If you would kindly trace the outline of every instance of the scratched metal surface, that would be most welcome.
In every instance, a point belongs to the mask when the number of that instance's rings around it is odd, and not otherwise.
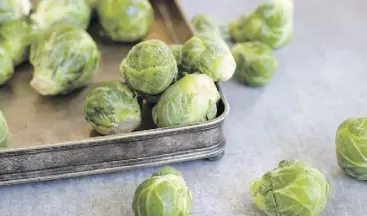
[[[262,89],[253,89],[245,87],[233,80],[222,85],[231,105],[231,111],[224,128],[228,143],[226,156],[219,162],[198,161],[174,166],[183,173],[189,186],[193,191],[194,201],[194,216],[258,216],[262,215],[253,205],[249,192],[249,183],[259,177],[266,171],[274,167],[279,160],[293,158],[310,162],[324,173],[332,183],[332,193],[322,216],[367,216],[367,182],[359,182],[343,175],[336,164],[334,137],[337,126],[347,117],[367,114],[366,84],[367,76],[365,64],[367,60],[367,30],[365,26],[367,2],[360,0],[302,0],[296,2],[296,31],[294,39],[290,45],[276,53],[280,62],[280,68],[272,83]],[[156,169],[151,168],[121,173],[42,183],[0,188],[0,215],[11,216],[77,216],[103,216],[107,215],[120,216],[132,216],[131,203],[135,188]],[[253,9],[260,0],[202,0],[198,1],[182,0],[183,5],[189,16],[199,13],[208,13],[228,21],[241,14],[248,9]]]

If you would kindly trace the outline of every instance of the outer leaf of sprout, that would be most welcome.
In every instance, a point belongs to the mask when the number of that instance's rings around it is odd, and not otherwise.
[[[173,45],[169,45],[169,47],[171,50],[173,54],[178,65],[181,65],[182,61],[182,53],[183,45],[181,44],[171,44]]]
[[[135,192],[132,207],[136,216],[164,215],[175,216],[192,216],[192,196],[180,172],[170,167],[166,167],[157,173],[155,173],[141,184],[139,186]]]
[[[247,84],[251,86],[262,86],[268,83],[273,77],[276,71],[278,64],[276,59],[273,53],[271,48],[267,45],[263,43],[254,41],[256,42],[251,42],[239,43],[235,45],[232,49],[232,54],[235,59],[236,63],[236,72],[243,81]]]
[[[148,0],[105,0],[98,3],[97,7],[97,11],[99,16],[100,22],[105,34],[113,41],[126,42],[132,42],[137,41],[145,37],[149,32],[153,23],[154,19],[154,11],[152,6]]]
[[[4,47],[0,46],[0,66],[1,64],[0,71],[0,86],[4,84],[13,76],[14,72],[14,65],[11,58],[10,54],[8,52]]]
[[[121,63],[120,69],[122,80],[135,90],[147,95],[157,95],[163,92],[174,80],[177,76],[178,69],[174,56],[168,46],[163,42],[159,40],[148,40],[135,45],[130,51],[125,59]]]
[[[130,90],[126,85],[116,81],[104,81],[97,84],[88,94],[84,103],[84,112],[86,120],[93,126],[96,131],[102,134],[113,134],[130,132],[137,128],[141,123],[141,109],[137,99],[137,94]]]
[[[31,44],[34,40],[36,36],[36,32],[35,31],[30,24],[23,20],[14,20],[16,21],[11,21],[4,24],[0,27],[0,42],[4,48],[8,51],[12,58],[15,66],[20,64],[28,60],[29,54],[29,48]]]
[[[1,25],[7,22],[21,19],[26,18],[29,14],[31,10],[32,6],[30,0],[1,0],[0,3],[0,25]]]
[[[235,71],[236,65],[235,61],[226,42],[222,40],[219,36],[208,33],[202,33],[196,35],[186,42],[184,45],[182,53],[182,66],[186,71],[191,72],[199,72],[205,74],[209,76],[215,81],[226,81],[230,79],[233,75]]]
[[[336,148],[337,158],[339,166],[343,169],[345,173],[359,180],[367,180],[367,117],[356,117],[345,120],[339,127],[336,134]]]
[[[0,112],[0,148],[3,148],[9,146],[11,142],[11,135],[5,117],[1,111]]]
[[[194,17],[191,22],[194,28],[197,33],[209,32],[211,33],[218,34],[223,40],[228,41],[229,39],[229,31],[228,26],[220,22],[214,18],[208,15],[203,14],[199,14]]]
[[[88,27],[91,15],[91,7],[83,0],[42,0],[36,5],[35,12],[30,15],[31,21],[37,25],[41,29],[46,29],[54,25],[61,24],[71,25],[75,25],[81,28],[85,29]]]
[[[208,76],[204,74],[198,74],[188,74],[172,85],[163,93],[158,102],[153,109],[152,112],[154,122],[160,127],[166,127],[192,124],[206,121],[215,118],[217,111],[217,103],[220,99],[220,95],[212,79]]]
[[[308,216],[319,216],[327,201],[330,190],[330,186],[328,182],[320,171],[314,168],[309,164],[296,161],[285,161],[280,162],[279,167],[266,173],[262,178],[256,181],[251,184],[251,194],[257,207],[263,211],[266,215],[273,216],[289,215]]]
[[[46,31],[38,38],[36,42],[31,45],[30,57],[30,61],[34,68],[33,78],[30,85],[42,95],[50,95],[67,94],[78,88],[88,85],[92,80],[94,73],[98,68],[100,59],[100,53],[97,48],[96,44],[89,34],[79,27],[71,25],[55,25]]]

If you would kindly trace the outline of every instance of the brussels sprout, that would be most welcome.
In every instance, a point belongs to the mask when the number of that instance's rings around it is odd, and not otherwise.
[[[345,173],[359,180],[367,180],[367,117],[353,117],[355,118],[350,118],[344,121],[339,127],[336,134],[336,150],[338,163]]]
[[[251,86],[262,86],[266,84],[271,80],[274,75],[277,68],[277,61],[273,53],[271,48],[267,45],[260,42],[253,41],[255,42],[250,42],[240,43],[236,44],[232,49],[232,54],[236,62],[236,72],[245,83]]]
[[[279,167],[266,173],[262,178],[256,181],[251,184],[251,194],[258,208],[262,210],[266,215],[273,216],[295,215],[300,216],[318,216],[323,209],[327,201],[330,190],[330,186],[328,182],[320,171],[314,168],[310,164],[291,160],[284,160],[279,163]]]
[[[183,45],[179,44],[173,44],[169,45],[169,47],[173,54],[178,65],[180,65],[182,61],[182,53]]]
[[[147,95],[157,95],[163,92],[174,80],[177,76],[178,69],[174,56],[168,46],[164,42],[157,40],[150,40],[141,42],[133,47],[129,52],[126,58],[122,62],[120,68],[122,79],[125,82],[135,90]]]
[[[231,36],[236,42],[255,41],[260,41],[267,44],[274,49],[279,48],[287,44],[291,40],[293,33],[293,0],[272,0],[268,2],[259,6],[257,9],[246,16],[243,16],[233,22],[229,27]]]
[[[56,24],[62,24],[75,25],[81,28],[85,29],[88,27],[91,15],[91,7],[83,0],[41,0],[37,5],[34,12],[30,15],[31,21],[37,25],[40,29],[46,29]]]
[[[135,193],[132,205],[135,216],[148,216],[152,215],[157,216],[192,216],[192,196],[190,191],[187,187],[185,182],[180,172],[171,167],[166,166],[162,169],[140,184]]]
[[[104,135],[130,132],[136,129],[141,123],[141,110],[136,94],[125,85],[117,81],[104,81],[97,84],[88,94],[84,103],[84,114],[86,119],[93,127],[96,131]]]
[[[231,53],[229,48],[225,42],[219,36],[208,33],[202,33],[193,37],[184,44],[182,54],[182,67],[186,69],[189,72],[198,72],[203,73],[211,77],[215,81],[226,81],[230,79],[233,75],[235,71],[236,67],[236,63]]]
[[[6,48],[13,60],[15,66],[20,64],[24,62],[28,59],[29,55],[29,48],[35,36],[33,29],[30,24],[23,20],[17,20],[11,21],[6,23],[0,27],[0,42],[4,48]]]
[[[197,33],[209,32],[212,33],[217,34],[222,37],[223,40],[228,41],[230,37],[229,35],[229,31],[228,26],[218,21],[209,15],[199,14],[194,17],[191,22],[194,28]]]
[[[1,0],[0,3],[0,25],[10,21],[22,19],[28,16],[31,10],[32,6],[30,0]]]
[[[0,71],[0,86],[4,84],[13,76],[14,72],[14,65],[10,56],[10,55],[6,49],[1,46],[0,47],[0,66],[1,64]]]
[[[213,119],[216,117],[217,111],[217,103],[220,99],[220,95],[212,79],[208,76],[204,74],[188,74],[172,85],[163,93],[158,102],[154,107],[152,111],[153,120],[158,127],[165,127],[191,124],[198,123]]]
[[[1,111],[0,112],[0,147],[3,148],[8,146],[9,144],[10,146],[11,139],[11,135],[5,117]]]
[[[101,25],[105,33],[111,40],[121,42],[132,42],[137,41],[145,37],[149,32],[153,23],[154,17],[154,12],[152,6],[148,0],[110,0],[106,1],[101,1],[97,6],[97,12],[99,16]]]
[[[38,38],[36,42],[31,45],[30,54],[30,61],[34,68],[33,78],[30,85],[42,95],[50,95],[67,94],[78,88],[88,85],[92,80],[94,73],[98,68],[100,59],[100,53],[97,48],[96,44],[90,35],[82,29],[76,26],[70,25],[56,25],[46,31]]]

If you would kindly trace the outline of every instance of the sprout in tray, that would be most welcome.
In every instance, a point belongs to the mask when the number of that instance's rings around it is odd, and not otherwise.
[[[266,173],[262,178],[256,181],[251,184],[251,194],[257,207],[263,211],[266,215],[273,216],[289,215],[306,216],[319,216],[325,206],[331,189],[329,183],[321,172],[313,167],[309,164],[293,160],[284,160],[279,163],[279,167]]]
[[[256,10],[244,16],[242,16],[230,24],[230,33],[233,40],[237,42],[256,41],[260,41],[267,44],[274,49],[279,48],[287,44],[291,39],[293,35],[293,0],[271,0],[268,2],[263,4],[256,8]]]
[[[206,32],[214,34],[218,34],[223,40],[228,41],[230,37],[229,35],[229,31],[228,26],[220,22],[214,18],[208,15],[203,14],[199,14],[194,17],[191,22],[193,26],[196,33],[204,33]]]
[[[192,216],[192,195],[185,182],[183,177],[180,172],[171,167],[166,166],[139,185],[139,186],[135,192],[132,205],[135,216]]]
[[[36,42],[31,45],[30,57],[30,61],[34,68],[33,78],[30,85],[42,95],[50,95],[67,94],[78,88],[84,87],[90,83],[96,70],[98,69],[100,58],[100,52],[98,51],[96,43],[88,33],[79,27],[71,25],[55,25],[38,37]]]
[[[173,44],[169,45],[169,47],[171,50],[174,56],[177,63],[177,65],[181,65],[182,59],[182,53],[183,45],[181,44]]]
[[[1,64],[0,71],[0,86],[4,84],[13,76],[14,72],[14,65],[12,60],[10,54],[4,47],[0,46],[0,66]]]
[[[29,48],[34,39],[36,34],[34,28],[30,24],[23,20],[14,20],[16,21],[11,21],[4,24],[0,27],[0,42],[3,47],[8,51],[13,60],[15,66],[20,64],[28,60],[29,56]]]
[[[196,35],[186,42],[183,47],[182,56],[182,67],[188,72],[199,72],[205,74],[209,76],[215,81],[226,81],[230,79],[233,75],[235,71],[236,67],[236,63],[234,59],[226,42],[217,35],[209,33],[201,33]]]
[[[141,109],[137,99],[138,97],[136,93],[129,89],[126,85],[121,83],[118,81],[104,81],[97,84],[88,94],[84,103],[84,114],[86,119],[93,127],[96,131],[104,135],[130,132],[136,129],[141,123]]]
[[[152,6],[148,0],[105,0],[98,3],[97,7],[97,11],[103,31],[103,35],[104,34],[113,41],[122,42],[132,42],[140,40],[144,38],[149,32],[152,26],[154,19],[154,11]]]
[[[251,86],[262,86],[268,83],[273,77],[276,71],[278,63],[275,57],[271,48],[267,45],[263,43],[255,41],[256,42],[251,42],[237,43],[232,49],[232,54],[236,62],[236,73],[242,81]]]
[[[160,127],[179,126],[203,122],[216,118],[217,112],[217,103],[220,99],[220,95],[214,82],[210,77],[204,74],[199,74],[195,73],[185,75],[184,77],[172,85],[163,93],[158,102],[153,109],[152,112],[153,119],[156,125]]]
[[[22,19],[26,18],[29,14],[31,10],[32,6],[30,0],[0,0],[0,25],[10,21]]]
[[[10,146],[11,139],[11,135],[5,117],[1,111],[0,112],[0,148],[3,148],[8,146],[9,144]]]
[[[86,1],[82,0],[40,0],[40,2],[36,5],[35,10],[30,16],[31,21],[37,25],[41,29],[46,29],[54,25],[58,24],[62,24],[75,25],[81,28],[85,29],[88,27],[91,15],[91,8]]]
[[[150,40],[141,42],[133,47],[129,52],[126,58],[122,62],[120,68],[122,79],[125,82],[132,88],[140,93],[150,96],[154,96],[161,93],[176,79],[178,71],[176,60],[169,47],[163,42],[159,40]]]
[[[339,127],[336,134],[336,148],[337,158],[339,166],[343,169],[345,173],[359,180],[367,180],[367,117],[356,117],[345,120]]]

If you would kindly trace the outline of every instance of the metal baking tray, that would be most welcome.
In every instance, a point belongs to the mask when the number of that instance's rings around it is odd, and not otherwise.
[[[127,134],[104,136],[97,135],[85,120],[83,113],[83,101],[90,86],[66,96],[48,97],[41,96],[29,86],[32,74],[32,67],[26,63],[16,68],[16,74],[7,85],[0,87],[0,108],[7,118],[9,127],[12,134],[12,144],[6,149],[0,149],[0,185],[5,185],[47,180],[110,172],[200,159],[218,160],[224,155],[225,138],[222,132],[222,124],[229,111],[229,105],[218,84],[217,85],[222,97],[218,105],[218,116],[213,120],[203,123],[181,127],[157,128],[153,124],[150,110],[153,104],[145,104],[143,108],[144,122],[138,130]],[[152,3],[155,9],[156,17],[152,30],[146,39],[159,39],[164,41],[168,44],[177,43],[183,43],[193,35],[193,31],[178,2],[170,0],[153,0]],[[119,64],[134,44],[103,43],[96,37],[102,56],[100,68],[94,81],[119,79]]]

